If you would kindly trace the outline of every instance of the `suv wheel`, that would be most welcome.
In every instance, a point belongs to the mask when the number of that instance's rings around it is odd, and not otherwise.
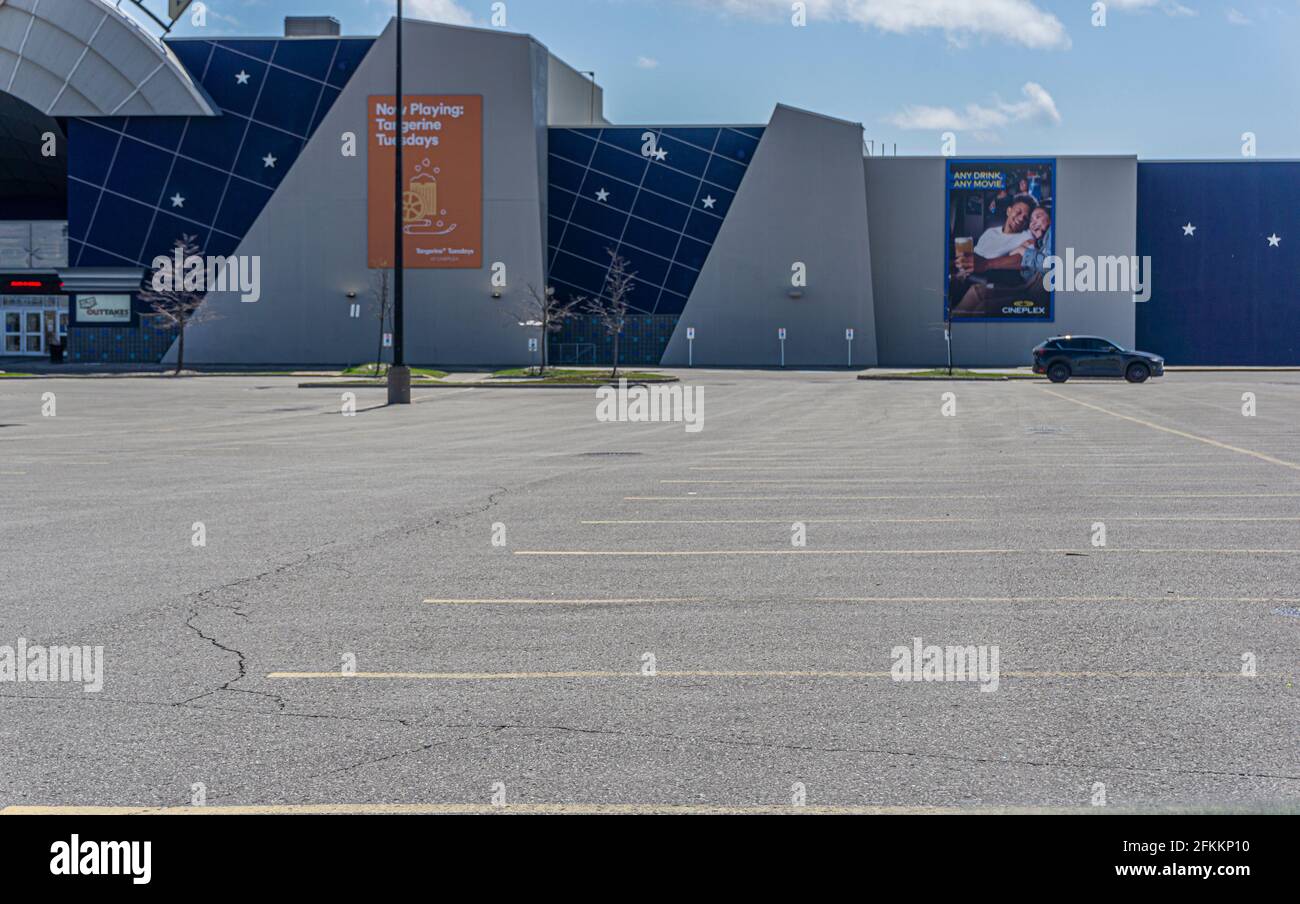
[[[1150,376],[1150,369],[1147,365],[1140,363],[1133,363],[1128,366],[1125,376],[1129,383],[1139,384],[1146,382]]]
[[[1071,371],[1067,364],[1057,362],[1053,364],[1048,368],[1047,375],[1050,381],[1054,383],[1064,383],[1071,377]]]

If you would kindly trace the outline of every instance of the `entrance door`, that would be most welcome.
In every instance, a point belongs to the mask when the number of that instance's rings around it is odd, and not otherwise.
[[[15,310],[6,310],[3,315],[4,323],[3,333],[4,339],[3,354],[8,355],[22,355],[22,312]]]
[[[45,328],[43,312],[38,310],[32,311],[23,311],[24,337],[24,354],[33,355],[40,355],[45,353]]]
[[[24,309],[4,310],[4,355],[37,356],[45,354],[45,319],[42,310]]]

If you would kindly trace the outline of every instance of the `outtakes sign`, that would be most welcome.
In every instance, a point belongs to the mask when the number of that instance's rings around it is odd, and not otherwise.
[[[1056,216],[1054,160],[949,160],[947,166],[947,238],[945,254],[945,314],[953,321],[1053,321],[1055,285],[1049,280],[1050,262],[1054,260],[1054,228]]]
[[[473,95],[406,95],[403,116],[402,228],[406,269],[477,269],[483,267],[483,143],[482,96]],[[372,96],[368,98],[370,131],[368,145],[369,268],[388,269],[394,265],[394,224],[396,135],[396,108],[393,96]]]
[[[76,323],[80,325],[111,324],[126,324],[132,322],[132,299],[130,295],[77,295],[75,301]]]

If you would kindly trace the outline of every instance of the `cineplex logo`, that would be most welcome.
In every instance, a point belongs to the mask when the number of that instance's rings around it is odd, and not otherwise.
[[[992,692],[998,689],[1000,681],[1000,650],[998,646],[982,645],[952,646],[924,645],[921,637],[915,637],[911,646],[895,646],[891,652],[891,677],[896,682],[979,682],[981,692]]]
[[[81,683],[85,693],[98,693],[103,689],[104,671],[103,666],[104,650],[102,646],[47,646],[29,644],[27,639],[19,637],[15,646],[0,645],[0,683]]]
[[[156,293],[186,293],[202,295],[212,292],[237,292],[244,303],[257,303],[261,297],[261,256],[186,256],[178,249],[172,256],[159,256],[154,259],[151,286]]]
[[[596,393],[598,401],[596,416],[600,423],[684,423],[686,433],[698,433],[704,428],[703,387],[684,387],[679,384],[670,386],[648,386],[639,385],[629,388],[627,379],[621,379],[618,386],[601,386]]]
[[[1044,286],[1048,291],[1079,292],[1117,292],[1132,293],[1134,303],[1145,303],[1151,299],[1151,257],[1076,255],[1073,248],[1067,248],[1064,257],[1053,255],[1044,260],[1045,273]]]
[[[50,864],[50,873],[57,876],[131,876],[134,885],[145,885],[151,882],[151,842],[105,842],[81,841],[79,835],[73,834],[68,842],[59,841],[52,844],[50,850],[53,855]]]

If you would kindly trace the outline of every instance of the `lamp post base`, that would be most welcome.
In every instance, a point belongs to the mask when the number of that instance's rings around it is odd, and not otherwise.
[[[411,405],[411,373],[409,367],[394,367],[390,368],[388,375],[388,405]]]

